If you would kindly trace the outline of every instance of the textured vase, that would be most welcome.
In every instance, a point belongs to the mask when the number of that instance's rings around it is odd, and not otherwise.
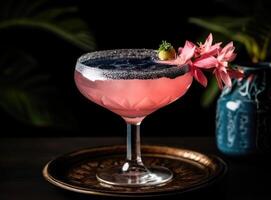
[[[256,64],[237,66],[244,70],[244,78],[237,80],[233,80],[233,84],[232,88],[225,88],[219,98],[217,103],[216,124],[216,140],[218,148],[220,151],[226,154],[239,156],[270,152],[271,137],[271,63],[260,63]]]

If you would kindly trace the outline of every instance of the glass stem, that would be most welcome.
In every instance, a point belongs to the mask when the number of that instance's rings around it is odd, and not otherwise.
[[[140,123],[136,124],[133,124],[127,123],[127,138],[126,161],[123,165],[121,171],[126,175],[136,177],[140,174],[145,174],[149,173],[149,171],[144,165],[141,158],[140,136]]]
[[[136,163],[140,165],[143,165],[141,157],[141,153],[140,138],[140,123],[136,124],[127,124],[127,153],[126,157],[127,161],[131,162],[135,164]]]

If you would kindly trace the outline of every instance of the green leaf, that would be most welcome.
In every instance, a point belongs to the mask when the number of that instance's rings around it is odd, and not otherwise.
[[[69,128],[73,126],[75,121],[72,116],[71,112],[66,109],[68,107],[61,99],[60,94],[55,85],[49,84],[52,82],[51,77],[43,72],[37,67],[37,63],[35,59],[29,55],[20,51],[14,51],[13,49],[12,53],[8,51],[1,57],[5,59],[0,59],[1,63],[0,74],[0,106],[8,113],[16,119],[23,122],[37,126],[56,126],[64,128]]]
[[[237,8],[243,8],[238,10],[239,14],[245,17],[237,17],[221,16],[209,18],[189,18],[189,22],[199,26],[207,30],[218,33],[222,36],[224,36],[224,41],[233,40],[244,46],[252,62],[266,61],[271,59],[271,15],[269,11],[269,1],[259,1],[251,2],[245,1],[240,4],[242,6],[236,7],[236,3],[232,4],[231,2],[223,2],[224,6],[231,8],[231,6],[234,11]],[[216,96],[217,95],[213,94],[209,95],[210,92],[217,91],[216,87],[216,83],[212,81],[203,95],[202,102],[203,106],[208,106],[213,101]],[[242,13],[242,11],[245,11],[246,17]]]
[[[8,113],[15,118],[21,121],[38,126],[56,126],[64,128],[73,127],[75,121],[67,104],[63,99],[65,97],[57,87],[52,84],[51,76],[47,72],[42,70],[44,68],[39,68],[39,64],[36,59],[29,54],[13,49],[9,51],[5,49],[1,49],[4,53],[0,53],[0,106]],[[8,29],[20,27],[30,29],[48,32],[82,49],[91,50],[95,49],[95,41],[87,25],[78,15],[78,8],[70,5],[64,6],[55,5],[56,1],[50,0],[22,0],[18,1],[12,0],[0,0],[0,32]]]
[[[260,47],[256,40],[250,35],[244,32],[242,32],[242,27],[244,28],[249,23],[251,19],[247,18],[239,18],[227,17],[223,17],[224,21],[220,21],[221,17],[217,18],[207,19],[191,18],[190,17],[189,22],[190,22],[197,25],[209,30],[212,31],[219,33],[231,40],[239,42],[245,46],[248,53],[251,57],[251,60],[255,61],[260,59]],[[226,23],[230,21],[235,21],[235,23]]]
[[[268,23],[268,19],[271,18],[270,13],[269,16],[264,15],[257,15],[249,17],[239,17],[241,18],[233,17],[218,17],[206,19],[195,18],[191,18],[188,20],[192,23],[202,27],[208,30],[213,31],[219,33],[223,35],[228,39],[233,40],[240,43],[244,45],[250,57],[253,62],[263,61],[270,55],[270,51],[268,55],[268,52],[270,44],[271,34],[271,27]]]
[[[77,7],[71,6],[58,7],[42,6],[51,1],[47,0],[37,0],[38,4],[37,2],[34,6],[30,2],[32,1],[25,1],[21,2],[13,1],[8,5],[2,2],[0,5],[0,7],[2,3],[6,9],[4,14],[0,20],[0,31],[6,29],[17,27],[26,27],[34,29],[38,29],[49,32],[83,49],[88,50],[93,50],[95,47],[95,42],[93,37],[86,23],[76,15],[78,11]],[[38,10],[34,10],[38,8]]]
[[[35,15],[35,19],[39,19],[43,21],[47,21],[54,20],[61,16],[69,14],[75,14],[78,10],[78,8],[74,6],[69,6],[71,7],[63,7],[51,8],[40,12]]]
[[[158,51],[160,52],[161,51],[168,51],[174,48],[172,47],[174,46],[170,45],[172,44],[166,41],[162,41],[162,42],[159,47]]]

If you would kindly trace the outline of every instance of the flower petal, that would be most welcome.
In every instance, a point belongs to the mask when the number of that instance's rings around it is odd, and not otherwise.
[[[219,71],[220,75],[221,78],[223,82],[224,82],[227,87],[231,87],[232,86],[232,82],[230,77],[228,73],[223,71]]]
[[[206,39],[204,45],[206,48],[207,48],[211,47],[213,41],[213,37],[211,32]]]
[[[183,47],[179,47],[178,50],[178,54],[181,54],[183,49]]]
[[[233,42],[231,42],[227,44],[220,52],[218,56],[218,60],[225,61],[231,61],[235,59],[236,55],[234,52],[235,48],[233,45]]]
[[[187,40],[185,43],[184,49],[185,48],[192,48],[196,46],[193,42]]]
[[[215,66],[219,63],[218,62],[216,58],[212,56],[211,57],[205,56],[203,56],[199,58],[194,61],[193,63],[196,67],[208,69],[215,67],[217,67]]]
[[[194,46],[192,47],[189,41],[187,41],[184,47],[181,52],[181,54],[177,57],[180,57],[180,60],[185,63],[193,57],[195,53],[196,46]]]
[[[204,57],[214,56],[218,54],[218,50],[216,47],[215,49],[211,49],[207,51],[203,50],[197,50],[197,52],[199,55],[200,56],[206,56]]]
[[[222,91],[223,87],[223,84],[219,73],[218,70],[215,70],[214,72],[217,82],[218,86]]]
[[[223,44],[221,42],[219,43],[217,43],[211,46],[208,52],[205,52],[209,54],[213,53],[213,55],[218,54],[218,53],[221,49],[220,45]]]
[[[227,53],[224,58],[224,60],[229,62],[233,61],[236,57],[237,54],[232,52],[233,53]]]
[[[221,50],[221,54],[228,52],[229,50],[233,50],[231,49],[236,47],[233,46],[233,42],[232,41],[230,42]]]
[[[194,77],[199,83],[205,87],[207,86],[207,82],[208,82],[206,77],[200,69],[195,68],[194,71],[193,77],[194,75]]]
[[[239,79],[244,77],[244,73],[241,71],[237,69],[238,70],[228,69],[227,68],[227,72],[231,78]]]
[[[199,46],[196,50],[196,55],[199,56],[205,55],[208,54],[208,56],[214,56],[218,54],[218,51],[220,51],[221,47],[220,48],[221,42],[219,43],[217,43],[213,45],[212,46],[213,38],[212,34],[210,34],[203,45],[201,43]]]

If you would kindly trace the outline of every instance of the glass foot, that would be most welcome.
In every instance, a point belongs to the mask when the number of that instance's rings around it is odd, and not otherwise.
[[[149,168],[149,169],[145,171],[131,172],[124,172],[118,167],[115,168],[105,169],[97,172],[96,177],[101,183],[118,186],[133,187],[151,186],[163,184],[168,182],[173,178],[173,174],[172,173],[169,169],[162,167],[157,167]]]

